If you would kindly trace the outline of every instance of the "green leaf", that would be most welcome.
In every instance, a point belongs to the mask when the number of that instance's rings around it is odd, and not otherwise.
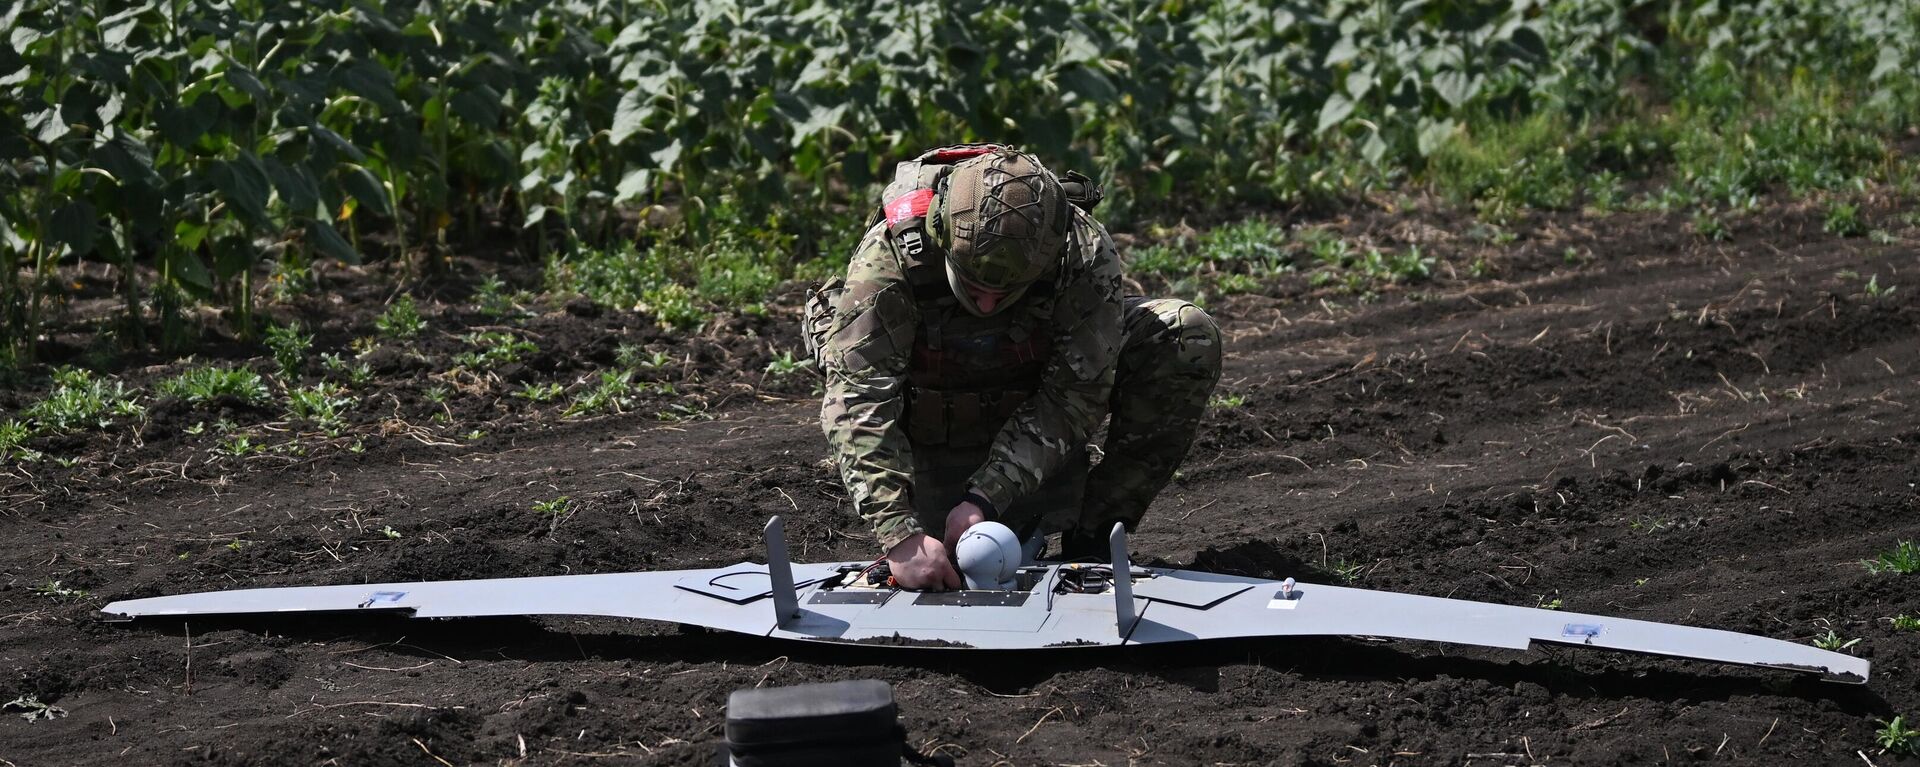
[[[214,261],[214,272],[216,279],[223,282],[233,279],[250,270],[258,259],[259,252],[249,237],[237,235],[221,236],[213,245]]]
[[[224,74],[225,78],[237,88],[251,98],[253,102],[265,108],[269,99],[269,95],[265,86],[250,72],[239,66],[230,65]]]
[[[399,117],[410,112],[395,94],[392,74],[374,61],[361,61],[335,71],[338,87],[367,99],[379,107],[384,114]]]
[[[1323,68],[1331,68],[1356,59],[1361,51],[1350,36],[1342,36],[1330,50],[1323,64]]]
[[[94,205],[84,200],[72,200],[55,210],[49,221],[48,235],[53,240],[67,245],[75,255],[84,255],[93,249],[98,226],[98,218]]]
[[[616,191],[615,203],[624,203],[639,199],[646,196],[651,192],[653,171],[645,167],[628,172],[620,182]],[[528,225],[535,223],[530,212]]]
[[[1319,114],[1317,132],[1325,132],[1329,129],[1342,123],[1351,115],[1355,107],[1355,102],[1344,94],[1334,93],[1328,97]]]
[[[1077,95],[1086,100],[1101,104],[1110,103],[1118,99],[1118,88],[1103,74],[1085,66],[1076,65],[1065,68],[1058,74],[1059,84],[1066,90]]]
[[[671,172],[676,166],[683,152],[683,142],[676,137],[669,145],[649,154],[660,170]]]
[[[1377,80],[1369,67],[1350,72],[1345,79],[1345,86],[1348,94],[1356,101],[1364,98],[1375,84]]]
[[[462,90],[451,98],[452,110],[463,119],[483,128],[495,128],[500,120],[502,96],[499,92],[486,85],[478,85]]]
[[[140,187],[150,193],[157,194],[164,183],[153,167],[153,159],[149,148],[140,141],[133,139],[126,133],[120,133],[111,140],[100,144],[93,153],[92,163],[112,174],[122,186]]]
[[[138,27],[138,16],[151,8],[151,6],[141,6],[109,16],[100,20],[98,27],[104,46],[110,49],[118,48],[124,45]]]
[[[340,176],[341,186],[362,204],[384,215],[392,215],[392,209],[383,185],[365,166],[353,165]]]
[[[1367,139],[1362,146],[1362,155],[1371,163],[1378,164],[1384,156],[1389,147],[1380,135],[1379,131],[1370,131]]]
[[[212,277],[204,261],[197,255],[187,250],[179,248],[165,248],[162,253],[159,266],[172,280],[175,284],[188,289],[190,293],[204,297],[213,287]],[[200,227],[204,235],[205,227]]]
[[[326,127],[315,125],[308,129],[316,144],[326,147],[343,155],[351,162],[358,163],[365,163],[366,157],[361,150],[338,133]]]
[[[265,226],[269,224],[267,209],[270,193],[270,184],[257,158],[249,153],[244,153],[235,159],[215,164],[210,173],[211,179],[226,203],[252,225]]]
[[[162,109],[157,118],[157,123],[162,135],[175,146],[185,148],[194,146],[199,140],[214,124],[216,117],[209,101],[190,104],[177,104]]]
[[[308,243],[318,252],[347,264],[359,264],[361,260],[360,255],[344,237],[331,224],[318,220],[308,220],[306,228]]]
[[[1435,92],[1453,108],[1458,109],[1468,102],[1478,90],[1478,82],[1458,70],[1447,70],[1434,74],[1430,82]]]
[[[650,111],[647,102],[652,95],[635,87],[624,93],[617,106],[610,135],[610,139],[615,146],[622,145],[633,136],[645,130],[644,119]]]
[[[320,190],[306,168],[287,164],[275,156],[269,155],[260,159],[265,170],[283,204],[299,215],[325,215],[325,210],[320,208]]]
[[[848,107],[844,101],[830,106],[815,105],[809,112],[806,119],[794,128],[793,144],[798,147],[820,132],[839,124]]]
[[[1430,156],[1452,138],[1457,126],[1453,120],[1422,118],[1419,125],[1417,138],[1418,150],[1422,156]]]
[[[47,144],[54,143],[68,134],[68,123],[61,114],[62,110],[58,107],[50,107],[28,118],[27,123],[28,128],[40,142]]]

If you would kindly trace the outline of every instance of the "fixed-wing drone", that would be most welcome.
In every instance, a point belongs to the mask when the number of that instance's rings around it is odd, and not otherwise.
[[[165,616],[324,612],[390,612],[416,618],[557,615],[609,616],[669,622],[782,639],[833,642],[885,642],[910,646],[1014,650],[1152,644],[1247,637],[1346,636],[1419,640],[1523,650],[1537,643],[1641,653],[1813,673],[1831,682],[1865,683],[1870,671],[1866,660],[1787,641],[1721,630],[1463,600],[1130,565],[1124,527],[1116,525],[1110,536],[1111,564],[1026,562],[1007,528],[971,530],[956,549],[970,588],[952,592],[915,592],[895,588],[873,563],[794,564],[789,561],[781,519],[775,516],[766,526],[767,565],[744,563],[714,569],[427,582],[253,589],[124,600],[103,607],[104,618],[115,621]]]

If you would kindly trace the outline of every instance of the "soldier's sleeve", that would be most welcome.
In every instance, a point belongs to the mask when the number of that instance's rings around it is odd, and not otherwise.
[[[835,462],[857,513],[871,524],[883,551],[922,530],[909,501],[913,462],[904,421],[907,372],[918,319],[908,283],[884,237],[874,230],[862,242],[849,266],[845,289],[834,301],[834,315],[820,357],[826,380],[820,420]]]
[[[1001,509],[1035,490],[1061,466],[1071,451],[1083,445],[1106,413],[1122,336],[1123,300],[1119,256],[1104,228],[1090,217],[1075,210],[1076,248],[1057,283],[1053,350],[1037,393],[1023,403],[997,434],[987,462],[972,476],[972,485]]]

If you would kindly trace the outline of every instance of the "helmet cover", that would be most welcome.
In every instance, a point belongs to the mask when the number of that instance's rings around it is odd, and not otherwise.
[[[1065,194],[1057,178],[1028,153],[1005,149],[961,161],[942,182],[935,214],[934,236],[947,252],[947,271],[956,296],[972,310],[966,286],[1013,294],[1024,292],[1025,287],[1048,273],[1058,262],[1067,237],[1070,215]]]

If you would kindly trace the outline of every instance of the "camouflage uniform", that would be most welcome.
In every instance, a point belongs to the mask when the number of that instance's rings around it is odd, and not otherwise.
[[[821,423],[857,512],[872,525],[883,551],[917,533],[943,534],[946,515],[975,487],[1000,511],[999,519],[1025,536],[1058,531],[1100,542],[1115,520],[1133,527],[1189,449],[1221,367],[1220,337],[1213,319],[1187,301],[1122,297],[1119,256],[1103,227],[1077,207],[1058,268],[1006,309],[984,318],[960,311],[955,300],[918,295],[908,278],[909,264],[883,223],[868,232],[856,251],[843,284],[829,284],[809,304],[807,326],[826,384]],[[1087,441],[1107,416],[1113,416],[1100,464],[1089,471]]]

